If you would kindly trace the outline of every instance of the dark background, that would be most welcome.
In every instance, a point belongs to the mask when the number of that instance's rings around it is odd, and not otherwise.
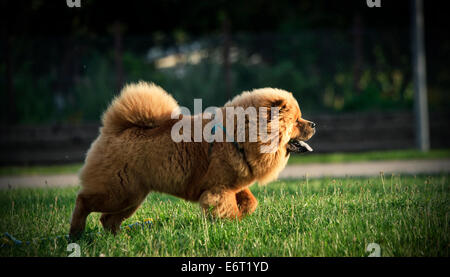
[[[368,8],[365,0],[339,1],[316,0],[300,1],[177,1],[95,1],[81,0],[81,8],[69,8],[64,1],[8,1],[2,0],[0,66],[2,148],[7,152],[3,164],[18,157],[21,150],[31,154],[32,149],[71,149],[78,144],[76,153],[83,153],[96,134],[100,116],[107,105],[125,83],[138,80],[153,81],[175,96],[181,105],[192,108],[194,98],[203,98],[203,108],[213,105],[221,106],[234,95],[243,91],[266,86],[282,88],[293,92],[299,102],[305,117],[319,122],[317,141],[326,152],[408,148],[414,148],[414,121],[412,113],[414,97],[411,50],[411,2],[407,0],[381,1],[382,8]],[[450,78],[448,63],[450,59],[450,41],[447,28],[448,12],[442,1],[424,1],[426,59],[432,147],[448,147],[448,114]],[[76,154],[65,155],[55,154],[59,160],[70,161]]]

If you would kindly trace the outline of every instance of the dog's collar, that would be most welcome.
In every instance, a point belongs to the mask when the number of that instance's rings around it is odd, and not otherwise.
[[[253,171],[247,159],[245,150],[243,147],[241,148],[238,143],[234,140],[234,138],[229,139],[228,134],[225,127],[223,125],[219,124],[215,124],[212,129],[211,132],[212,135],[214,135],[216,131],[216,127],[220,127],[224,132],[229,142],[230,140],[234,146],[242,155],[242,157],[246,164],[251,174],[252,175],[253,175]],[[210,143],[208,154],[209,152],[209,156],[211,156],[214,140]]]

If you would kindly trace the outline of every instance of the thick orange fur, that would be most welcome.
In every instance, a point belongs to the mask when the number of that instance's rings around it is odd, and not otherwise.
[[[123,220],[131,216],[140,205],[150,191],[167,193],[191,201],[198,202],[205,212],[220,218],[240,218],[256,210],[257,202],[248,187],[255,182],[266,183],[275,179],[286,164],[289,156],[285,146],[291,138],[308,139],[315,133],[306,120],[301,119],[301,113],[297,102],[291,93],[279,89],[266,88],[243,93],[227,103],[221,110],[226,114],[226,107],[264,107],[268,109],[275,106],[280,108],[279,131],[279,143],[275,153],[261,153],[260,147],[264,142],[239,142],[239,147],[243,149],[246,157],[230,142],[215,142],[212,146],[206,142],[174,142],[171,137],[172,126],[182,118],[171,119],[171,114],[179,114],[179,108],[176,101],[161,88],[153,84],[142,82],[126,86],[105,112],[102,120],[103,124],[99,136],[90,147],[83,167],[80,173],[81,189],[77,196],[75,208],[72,217],[70,233],[73,237],[84,230],[86,218],[91,212],[102,212],[101,222],[106,229],[116,234]],[[223,123],[228,130],[237,126],[226,126],[225,119]],[[204,125],[210,121],[204,118]]]

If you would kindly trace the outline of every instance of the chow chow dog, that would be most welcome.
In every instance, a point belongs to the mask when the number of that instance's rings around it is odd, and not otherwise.
[[[227,108],[240,108],[277,109],[277,128],[273,128],[274,117],[272,113],[258,114],[256,120],[267,120],[267,128],[276,131],[277,144],[271,152],[261,152],[261,146],[268,144],[258,136],[256,141],[210,142],[204,141],[186,141],[174,142],[171,129],[181,120],[194,121],[200,117],[202,123],[209,123],[211,119],[195,116],[184,115],[180,113],[180,108],[174,98],[157,85],[150,83],[140,82],[125,86],[119,96],[115,98],[103,115],[99,136],[91,145],[80,173],[81,189],[77,196],[71,222],[70,236],[77,236],[84,230],[87,216],[92,212],[102,212],[100,220],[104,228],[115,234],[119,231],[122,221],[134,213],[150,192],[154,191],[170,194],[189,201],[198,202],[205,213],[217,218],[241,218],[255,211],[258,203],[249,188],[254,182],[265,183],[274,180],[285,166],[291,152],[313,151],[305,142],[315,134],[315,123],[303,119],[298,103],[291,93],[280,89],[268,88],[257,89],[238,95],[219,109],[225,114],[229,113]],[[223,119],[221,128],[216,128],[214,132],[229,132],[237,128],[236,122],[229,124]],[[246,127],[255,120],[246,115],[245,120]],[[245,138],[249,138],[249,132],[245,131]]]

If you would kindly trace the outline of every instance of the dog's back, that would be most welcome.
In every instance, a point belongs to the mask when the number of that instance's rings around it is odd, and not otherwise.
[[[157,85],[142,82],[125,86],[119,96],[115,98],[103,115],[102,120],[103,126],[98,137],[91,146],[87,154],[85,164],[80,173],[81,185],[86,192],[94,192],[103,191],[113,194],[131,193],[146,194],[150,190],[165,192],[169,191],[173,194],[181,196],[184,192],[181,187],[185,187],[195,168],[203,166],[199,164],[193,164],[192,156],[187,156],[201,153],[199,148],[191,154],[193,147],[186,147],[185,143],[176,143],[170,138],[173,124],[179,119],[171,119],[173,115],[179,115],[179,107],[174,98]]]

